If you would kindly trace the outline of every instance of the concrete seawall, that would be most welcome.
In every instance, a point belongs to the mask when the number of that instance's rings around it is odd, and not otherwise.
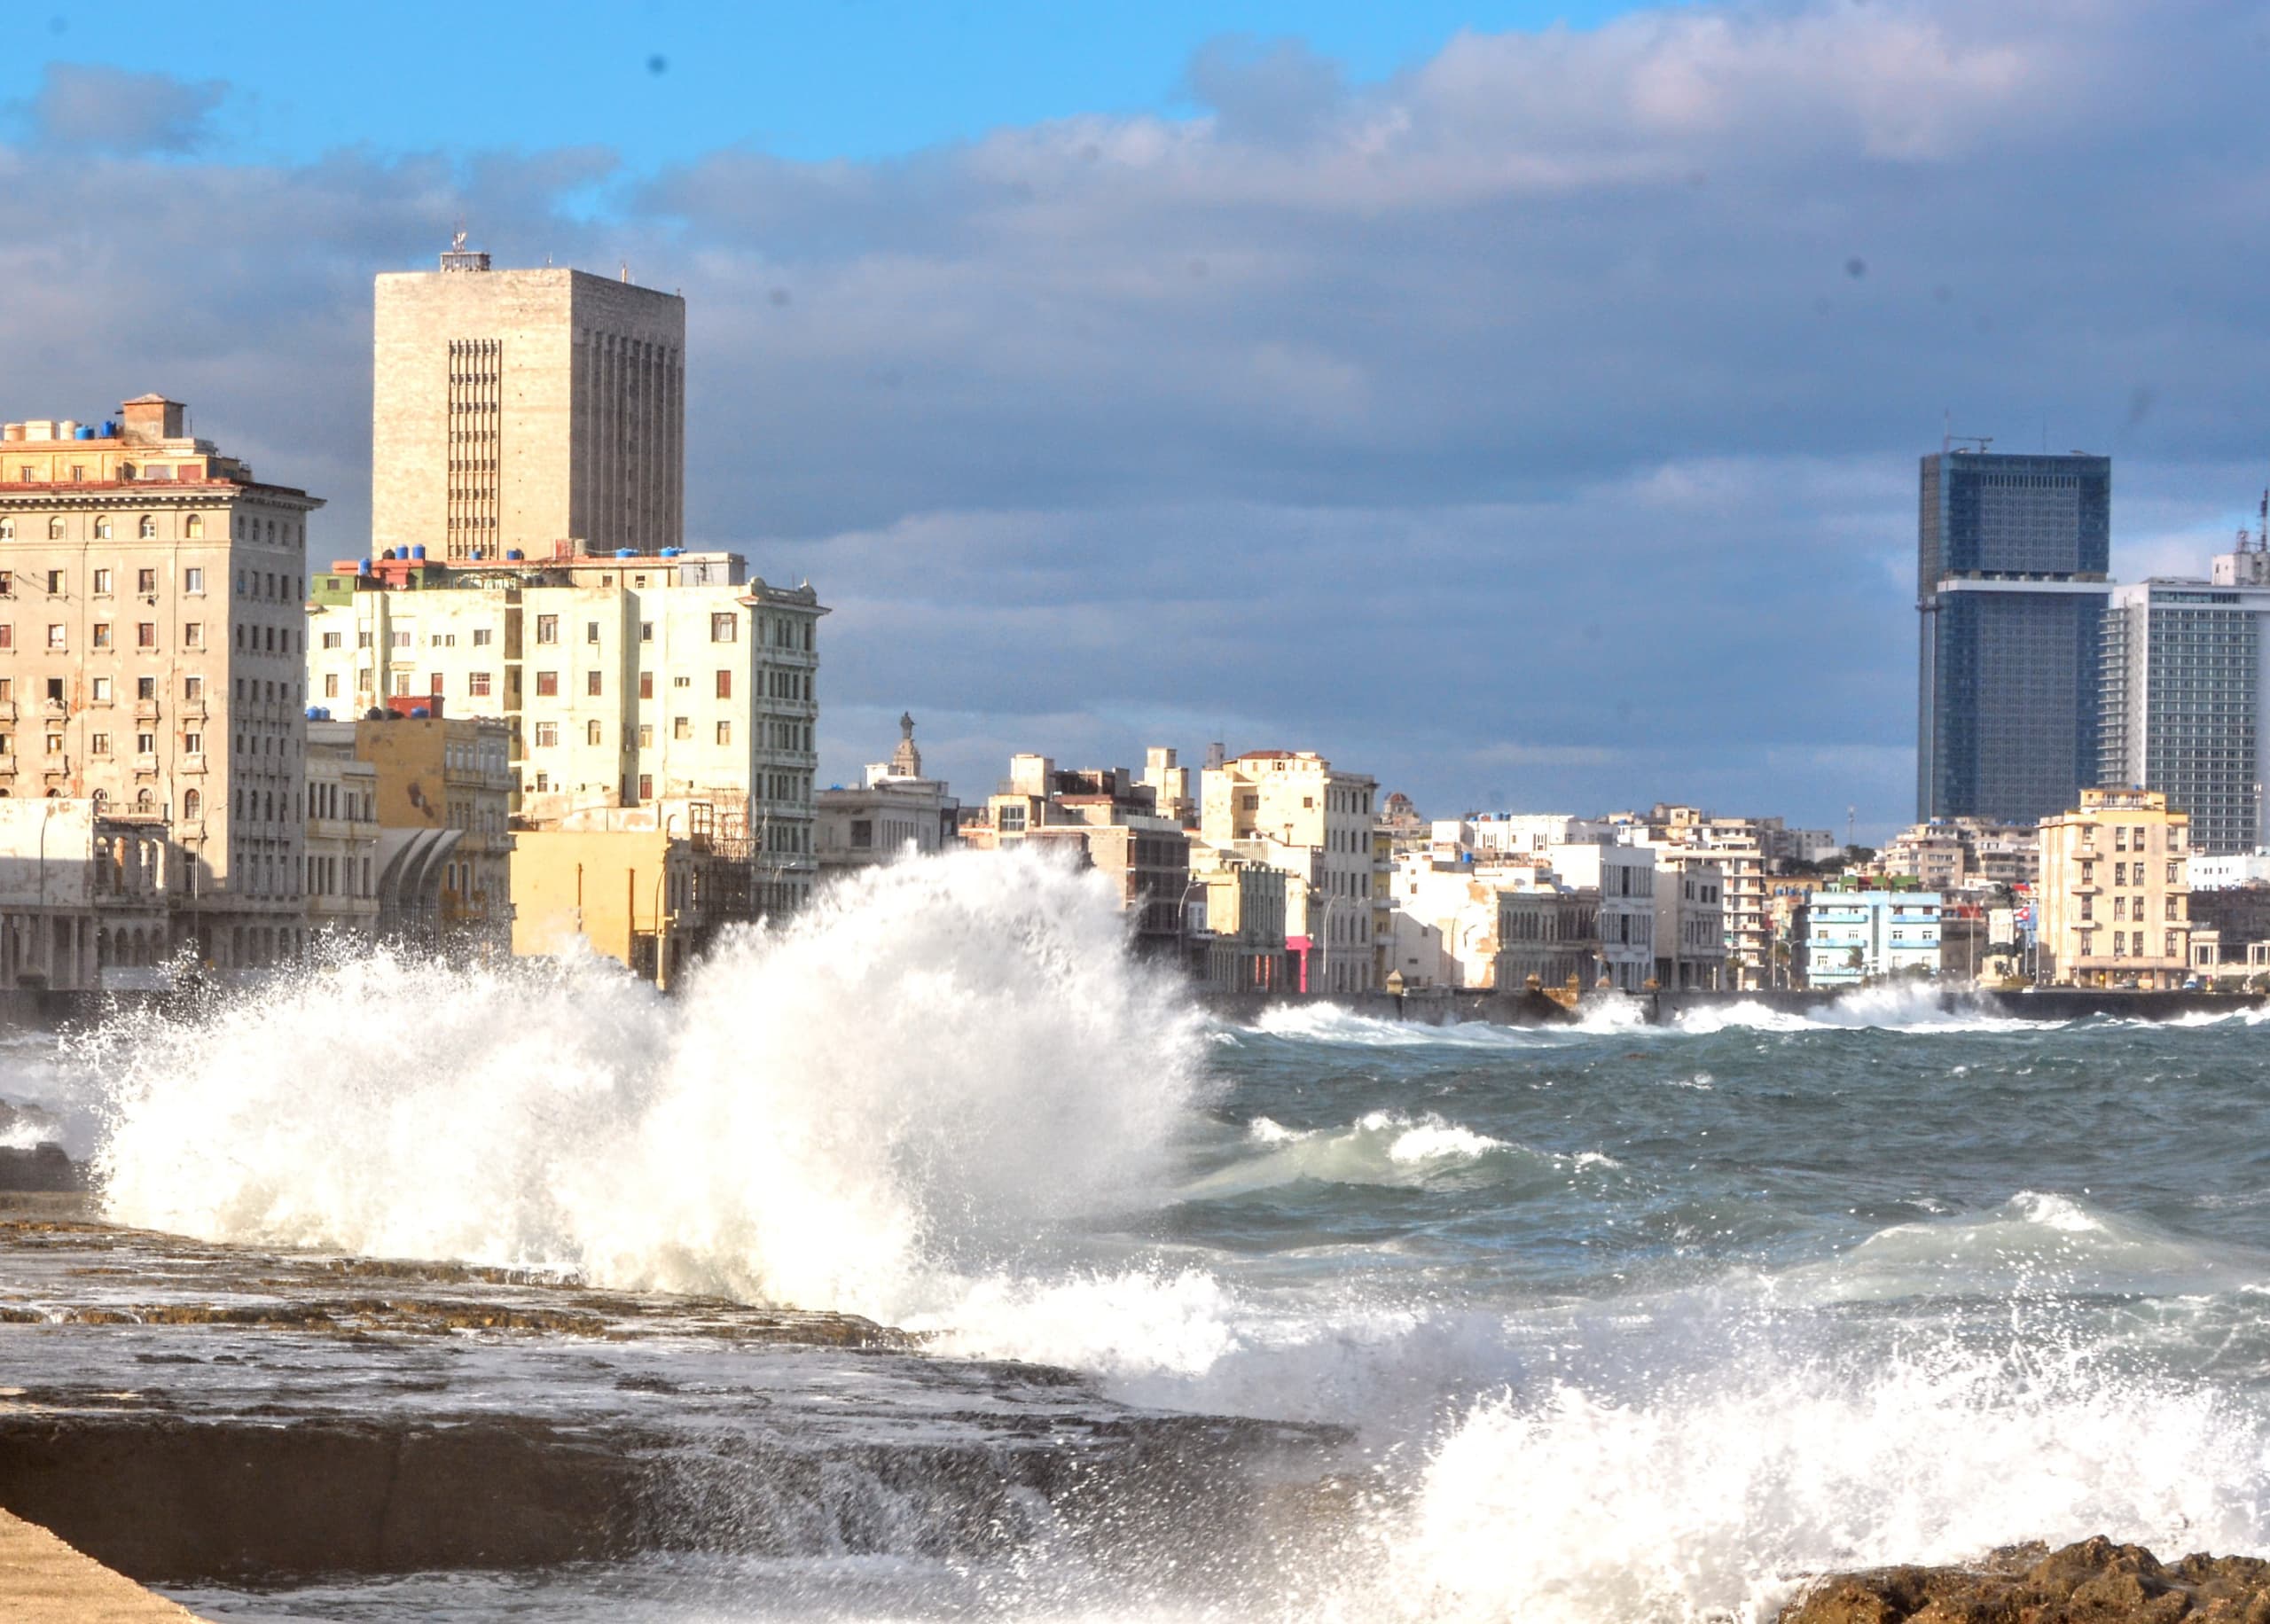
[[[43,1624],[198,1624],[198,1615],[154,1594],[87,1557],[42,1527],[0,1511],[0,1619]]]
[[[1291,995],[1269,997],[1201,993],[1201,1003],[1223,1019],[1256,1025],[1272,1010],[1334,1006],[1372,1019],[1436,1026],[1463,1022],[1530,1027],[1570,1023],[1617,1005],[1633,1011],[1647,1024],[1671,1025],[1689,1011],[1749,1005],[1796,1015],[1827,1015],[1851,992],[1774,989],[1751,992],[1666,991],[1634,995],[1599,992],[1587,994],[1575,1013],[1540,994],[1526,992],[1507,997],[1491,991],[1429,991],[1396,997],[1382,993],[1330,998]],[[1923,989],[1945,1010],[1982,1011],[2007,1018],[2059,1023],[2098,1016],[2162,1022],[2203,1015],[2228,1015],[2270,1005],[2270,995],[2169,991],[2154,992],[2056,988],[2015,991],[1945,988]]]

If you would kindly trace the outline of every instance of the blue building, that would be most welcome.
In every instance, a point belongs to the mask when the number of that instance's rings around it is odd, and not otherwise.
[[[1848,988],[1887,977],[1921,973],[1936,976],[1940,966],[1941,894],[1907,891],[1823,890],[1812,892],[1799,914],[1796,933],[1798,969],[1804,986],[1816,989]]]
[[[2004,823],[2031,823],[2075,806],[2079,790],[2095,784],[2100,750],[2101,670],[2110,552],[2110,458],[2086,455],[2010,455],[1951,449],[1922,458],[1918,582],[1921,620],[1918,753],[1918,817],[1923,821],[1973,816]]]

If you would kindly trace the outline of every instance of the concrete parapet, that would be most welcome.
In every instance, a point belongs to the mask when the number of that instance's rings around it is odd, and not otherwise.
[[[198,1617],[88,1558],[42,1527],[0,1511],[0,1618],[59,1624],[195,1624]]]

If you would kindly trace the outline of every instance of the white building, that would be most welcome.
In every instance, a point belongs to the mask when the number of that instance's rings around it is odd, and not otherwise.
[[[2258,849],[2248,852],[2212,855],[2191,855],[2186,863],[2188,889],[2193,892],[2237,888],[2253,885],[2270,884],[2270,851]]]
[[[1715,862],[1683,852],[1660,851],[1654,897],[1656,957],[1655,980],[1665,989],[1716,989],[1721,985],[1726,965],[1724,871]]]
[[[1618,844],[1601,839],[1547,846],[1543,855],[1561,881],[1571,889],[1593,892],[1599,898],[1598,930],[1603,972],[1617,989],[1637,993],[1656,975],[1656,852],[1648,847]]]
[[[378,809],[378,768],[372,762],[357,759],[352,726],[339,723],[326,729],[319,723],[310,728],[306,754],[305,894],[310,931],[367,939],[377,935],[380,907],[377,889],[377,860],[380,834]]]
[[[516,817],[539,828],[581,811],[696,799],[714,804],[734,838],[755,842],[768,908],[793,908],[808,892],[817,867],[813,839],[818,619],[827,613],[809,587],[778,588],[749,576],[738,554],[668,551],[659,555],[489,560],[454,566],[430,561],[413,556],[340,564],[315,581],[307,659],[310,702],[347,718],[396,697],[443,693],[450,717],[498,717],[509,725]]]

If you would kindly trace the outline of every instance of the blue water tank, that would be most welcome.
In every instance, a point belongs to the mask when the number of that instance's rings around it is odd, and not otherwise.
[[[522,550],[518,549],[512,549],[506,550],[505,558],[509,561],[519,561],[523,559],[524,554]]]
[[[614,550],[614,557],[618,559],[630,559],[638,556],[635,550],[628,548],[621,548]]]
[[[82,441],[90,441],[97,438],[97,431],[93,426],[82,426],[77,429],[75,438]]]
[[[356,573],[358,576],[366,577],[372,575],[373,569],[373,560],[366,556],[358,561]]]
[[[415,544],[411,550],[411,557],[413,561],[421,561],[427,558],[427,547],[423,544]]]
[[[116,438],[118,432],[118,426],[115,420],[106,420],[102,426],[102,438]]]
[[[471,553],[471,558],[474,561],[482,561],[485,558],[485,553],[483,550],[475,547]]]
[[[412,719],[430,719],[431,712],[427,707],[413,707],[410,714]]]
[[[316,721],[324,719],[321,707],[310,706],[305,709],[305,720]]]

